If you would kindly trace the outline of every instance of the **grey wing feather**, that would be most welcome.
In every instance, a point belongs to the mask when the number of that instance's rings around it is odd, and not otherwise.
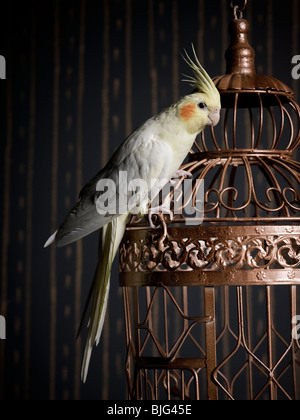
[[[151,126],[154,120],[148,120],[144,125],[146,136],[140,130],[136,131],[121,144],[103,170],[102,170],[82,189],[79,195],[79,200],[70,212],[55,234],[50,237],[44,246],[47,246],[55,241],[58,247],[67,245],[86,236],[102,227],[120,215],[117,211],[116,214],[109,213],[105,215],[98,212],[95,202],[99,203],[98,199],[100,194],[97,190],[98,182],[104,179],[111,179],[118,187],[119,183],[119,171],[130,169],[130,176],[128,180],[132,179],[141,178],[145,175],[141,173],[141,167],[138,161],[138,150],[146,139],[151,137]],[[121,191],[116,194],[124,195]],[[119,197],[114,197],[117,202]]]
[[[117,186],[118,182],[118,171],[111,168],[106,168],[100,172],[83,188],[79,195],[79,201],[67,216],[65,220],[57,231],[55,239],[58,247],[64,246],[84,237],[106,225],[108,223],[120,215],[117,211],[109,211],[109,208],[103,207],[100,215],[101,207],[101,203],[98,199],[102,194],[97,190],[97,186],[100,181],[104,179],[111,179]],[[109,202],[114,203],[117,199],[112,192],[109,198]]]
[[[104,226],[113,219],[116,215],[103,216],[98,213],[95,205],[92,201],[92,197],[88,196],[86,198],[78,202],[76,206],[73,208],[57,231],[55,238],[58,247],[64,246],[84,237]]]

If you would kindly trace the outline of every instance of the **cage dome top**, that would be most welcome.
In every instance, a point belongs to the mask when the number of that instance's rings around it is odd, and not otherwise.
[[[205,152],[209,151],[222,152],[230,151],[230,153],[240,155],[245,152],[253,154],[264,154],[282,156],[291,155],[298,146],[300,141],[300,108],[295,100],[293,91],[285,84],[276,78],[267,75],[257,74],[255,66],[255,51],[248,42],[249,24],[245,19],[235,19],[229,24],[229,31],[232,37],[231,44],[225,54],[227,69],[224,75],[216,77],[214,81],[220,93],[224,117],[219,125],[215,130],[211,130],[212,137],[209,142],[208,136],[203,133],[202,138],[202,147],[198,150]]]
[[[300,141],[300,109],[290,88],[274,77],[257,74],[255,67],[255,52],[248,42],[249,25],[246,20],[236,18],[230,24],[229,29],[232,41],[225,54],[227,67],[226,74],[215,78],[214,82],[220,92],[223,110],[220,125],[202,133],[190,157],[190,165],[198,170],[195,177],[204,179],[205,187],[204,220],[208,222],[245,223],[286,223],[299,221],[300,205],[299,192],[300,164],[292,159],[292,155]],[[202,162],[199,167],[196,162]]]
[[[229,30],[233,41],[226,52],[226,61],[227,67],[226,74],[215,78],[215,83],[222,96],[222,107],[233,107],[234,101],[231,96],[239,91],[240,95],[239,102],[239,107],[255,107],[260,105],[257,99],[257,92],[264,96],[264,105],[277,105],[278,101],[275,96],[279,96],[282,103],[284,104],[294,97],[293,91],[289,87],[279,80],[273,77],[256,73],[255,62],[255,51],[248,42],[249,24],[246,19],[235,19],[230,23]]]

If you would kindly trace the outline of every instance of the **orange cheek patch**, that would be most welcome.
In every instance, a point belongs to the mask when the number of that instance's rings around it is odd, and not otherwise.
[[[188,105],[183,106],[180,111],[180,117],[184,120],[186,121],[193,117],[195,112],[196,106],[192,104],[188,104]]]

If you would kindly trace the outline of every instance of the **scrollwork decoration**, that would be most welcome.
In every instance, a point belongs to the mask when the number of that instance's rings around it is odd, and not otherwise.
[[[158,242],[159,234],[150,234],[147,241],[142,240],[134,242],[122,244],[120,256],[120,265],[121,271],[159,271],[166,270],[170,271],[183,270],[234,270],[275,268],[292,270],[300,267],[300,240],[299,235],[295,234],[258,236],[260,235],[233,236],[229,239],[214,237],[175,238],[168,234],[165,239],[163,249],[158,249]]]

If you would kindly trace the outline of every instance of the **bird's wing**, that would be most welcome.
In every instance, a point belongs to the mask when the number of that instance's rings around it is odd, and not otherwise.
[[[50,237],[45,246],[47,246],[56,240],[57,246],[63,246],[71,243],[95,231],[104,226],[120,215],[126,213],[126,206],[124,210],[124,204],[127,204],[128,196],[128,185],[132,180],[141,179],[145,181],[145,189],[141,194],[145,199],[149,191],[151,183],[151,179],[158,179],[162,177],[167,173],[170,160],[172,156],[172,150],[165,142],[161,141],[155,130],[155,120],[150,120],[137,130],[126,140],[122,144],[116,151],[104,169],[97,174],[82,190],[80,193],[78,202],[68,215],[56,233]],[[110,180],[116,188],[105,190],[105,199],[102,200],[103,195],[100,190],[106,182],[105,180]],[[119,204],[124,211],[120,213]]]

